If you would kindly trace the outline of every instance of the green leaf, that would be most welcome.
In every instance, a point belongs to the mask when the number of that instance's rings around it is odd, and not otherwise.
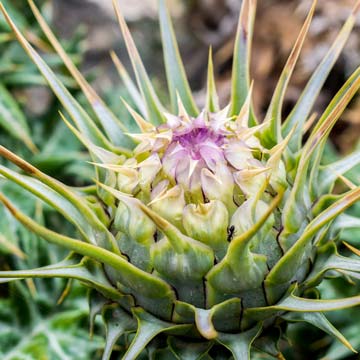
[[[165,331],[185,331],[189,329],[189,325],[179,325],[165,322],[156,318],[150,314],[145,312],[142,308],[134,308],[133,311],[134,316],[137,318],[138,324],[137,331],[136,335],[126,353],[122,359],[125,360],[135,360],[137,357],[145,348],[150,341],[159,334]]]
[[[203,342],[191,343],[183,341],[181,339],[174,337],[169,337],[168,340],[169,346],[172,352],[173,352],[177,359],[186,360],[202,360],[203,358],[208,352],[212,346],[212,342]]]
[[[88,258],[81,259],[78,255],[71,255],[67,258],[59,263],[40,268],[34,269],[7,271],[0,271],[0,281],[1,283],[10,281],[14,279],[37,278],[56,278],[75,279],[80,281],[95,289],[112,300],[118,300],[122,297],[121,293],[112,286],[106,277],[102,268],[101,265]]]
[[[136,330],[136,323],[134,319],[116,304],[105,305],[102,311],[102,315],[106,328],[106,342],[102,360],[109,360],[114,347],[117,341],[125,332],[134,331]]]
[[[216,90],[216,86],[214,73],[213,64],[212,53],[212,49],[210,46],[209,52],[208,63],[207,82],[207,86],[206,109],[210,112],[216,112],[220,111],[219,102],[218,96]]]
[[[324,83],[333,66],[338,58],[347,40],[356,21],[356,16],[359,10],[360,10],[358,1],[351,14],[347,20],[333,44],[324,58],[318,66],[308,82],[304,90],[292,111],[284,123],[282,131],[284,136],[288,135],[295,126],[299,129],[302,129],[304,124],[310,113]],[[295,129],[294,135],[290,141],[289,147],[292,151],[297,152],[301,148],[302,132]]]
[[[67,210],[62,209],[62,206],[67,205],[69,203],[82,213],[81,217],[87,220],[81,224],[87,228],[89,233],[93,232],[94,239],[91,239],[96,243],[109,248],[116,253],[119,253],[115,240],[112,234],[109,232],[104,224],[83,199],[77,194],[60,182],[43,173],[31,165],[2,146],[0,144],[0,154],[18,166],[31,175],[37,178],[55,192],[62,196],[68,202],[62,201],[61,208],[59,202],[60,198],[57,195],[57,205],[65,214]],[[26,178],[20,176],[19,174],[12,172],[4,167],[1,166],[2,174],[20,185],[23,185]],[[34,186],[34,182],[27,181],[26,189],[33,192],[39,197],[39,191]],[[52,206],[55,205],[53,196],[52,202]],[[94,232],[90,229],[94,227]],[[75,224],[79,227],[80,224]],[[79,218],[78,215],[75,220]]]
[[[292,313],[286,314],[282,316],[286,321],[293,322],[306,322],[320,329],[339,340],[343,345],[356,354],[356,351],[345,337],[332,325],[322,313],[304,313]]]
[[[7,253],[12,254],[22,259],[24,259],[26,256],[21,249],[10,241],[4,236],[0,233],[0,250],[3,254],[4,252]]]
[[[190,115],[195,117],[199,113],[191,92],[181,58],[172,23],[166,4],[166,0],[159,0],[159,16],[162,40],[167,79],[173,113],[178,113],[177,100],[177,93],[180,96],[185,108]]]
[[[230,350],[235,360],[250,360],[250,349],[253,342],[259,335],[262,329],[262,325],[259,323],[257,326],[249,330],[243,332],[239,334],[230,334],[220,333],[216,340]]]
[[[14,32],[19,42],[41,72],[51,88],[63,105],[64,107],[69,113],[79,129],[83,132],[83,134],[87,137],[94,143],[108,149],[113,150],[114,148],[95,125],[95,124],[84,110],[73,97],[39,55],[28,42],[11,19],[2,4],[0,4],[0,9]]]
[[[3,85],[0,84],[0,125],[14,137],[20,140],[34,153],[38,151],[36,146],[32,141],[28,125],[25,118],[16,101],[6,89]]]
[[[345,84],[330,103],[319,120],[302,150],[300,159],[294,184],[283,210],[283,217],[282,215],[284,229],[281,234],[280,241],[284,250],[287,251],[292,244],[288,242],[291,238],[287,235],[295,233],[299,230],[305,219],[311,205],[311,200],[309,197],[309,186],[312,193],[313,200],[319,196],[317,189],[319,165],[325,144],[331,130],[350,101],[360,87],[360,67],[354,71],[354,72]],[[305,176],[309,169],[311,163],[311,170],[310,177]]]
[[[134,144],[131,139],[124,134],[128,131],[123,124],[119,121],[98,95],[76,67],[61,45],[41,14],[33,1],[34,0],[28,0],[30,6],[39,24],[49,41],[65,64],[67,68],[80,87],[83,93],[92,107],[107,135],[114,145],[118,146],[122,146],[130,149]]]
[[[112,268],[116,271],[117,281],[124,286],[131,290],[131,292],[136,294],[139,304],[145,303],[148,308],[150,307],[153,312],[165,318],[170,318],[173,304],[175,297],[173,291],[167,283],[160,279],[150,274],[139,269],[120,256],[103,248],[92,245],[54,232],[38,224],[29,217],[18,210],[0,193],[0,199],[13,215],[18,220],[31,231],[35,233],[49,242],[75,252],[84,256],[87,256]]]
[[[163,113],[163,108],[154,90],[141,59],[131,35],[127,25],[121,13],[119,5],[117,0],[113,0],[113,3],[120,27],[125,41],[129,56],[131,60],[136,77],[139,89],[140,89],[147,108],[147,113],[150,121],[155,125],[159,125],[165,122],[165,119]]]
[[[0,166],[0,174],[12,181],[41,199],[61,213],[64,217],[75,225],[86,240],[95,244],[97,236],[95,230],[84,213],[80,211],[69,201],[50,188],[38,181],[26,176],[17,173],[1,165]]]
[[[281,288],[290,283],[304,260],[305,260],[311,246],[314,235],[324,226],[329,223],[350,206],[360,199],[360,188],[356,188],[342,196],[342,198],[330,206],[311,221],[304,230],[301,236],[295,243],[282,257],[278,262],[270,271],[265,280],[265,287],[268,298],[268,300],[272,303],[276,301],[283,295]]]
[[[342,273],[345,271],[355,272],[359,273],[360,278],[360,260],[341,256],[337,254],[331,256],[327,259],[324,258],[322,262],[321,260],[319,266],[317,266],[318,259],[315,266],[304,283],[304,286],[309,286],[312,284],[317,284],[328,270],[336,270]],[[327,252],[324,257],[329,254]],[[321,258],[321,254],[318,256]]]
[[[348,349],[343,346],[338,342],[333,342],[327,350],[322,360],[343,360],[353,356],[352,352]],[[342,332],[344,333],[347,339],[349,339],[356,349],[360,349],[360,339],[358,335],[359,331],[358,323],[355,320],[353,324],[351,323],[343,328]],[[351,318],[352,320],[355,318]]]
[[[256,9],[256,0],[243,0],[242,4],[235,42],[232,75],[232,84],[231,103],[230,116],[235,116],[239,115],[241,109],[247,98],[250,86],[250,61],[253,32]],[[257,122],[252,110],[251,112],[250,125],[254,126]]]
[[[330,300],[318,300],[301,298],[291,294],[290,296],[286,297],[275,305],[263,307],[248,308],[244,311],[245,315],[256,321],[261,321],[268,318],[279,315],[283,312],[299,312],[306,313],[310,312],[313,313],[343,309],[354,307],[360,305],[360,295],[352,297]]]
[[[321,188],[322,193],[329,193],[332,189],[336,180],[337,180],[339,176],[344,174],[353,168],[360,164],[360,151],[356,151],[352,153],[335,162],[329,164],[325,166],[320,167],[319,172],[319,177],[320,179],[319,184]]]
[[[110,53],[111,57],[120,77],[122,80],[132,100],[142,115],[142,116],[146,116],[147,110],[146,112],[146,107],[143,99],[135,84],[129,75],[126,69],[114,51],[113,51],[111,52]]]
[[[313,197],[317,197],[318,195],[317,185],[319,164],[320,165],[327,139],[330,133],[330,132],[348,104],[358,91],[360,87],[360,65],[350,77],[338,92],[330,103],[314,128],[305,146],[310,154],[313,154],[310,158],[312,162],[310,177],[309,178],[310,190]]]
[[[17,286],[13,297],[11,298],[12,302],[0,298],[0,305],[2,309],[0,317],[0,356],[2,360],[37,360],[41,359],[64,360],[70,360],[74,359],[81,360],[96,359],[96,354],[103,346],[103,342],[101,338],[97,336],[90,339],[86,330],[83,325],[86,320],[87,314],[87,310],[82,307],[80,302],[72,301],[70,306],[60,307],[49,303],[48,299],[46,305],[43,298],[33,302],[34,308],[35,322],[31,324],[31,329],[24,324],[24,312],[25,302],[22,296],[32,296],[24,291],[23,287]],[[21,297],[21,307],[15,306],[16,300],[15,296]],[[52,310],[48,313],[44,310],[48,305],[52,305]],[[17,290],[22,288],[21,293]]]
[[[266,127],[262,133],[262,140],[267,145],[273,147],[281,141],[282,136],[281,132],[282,108],[284,97],[292,74],[298,59],[308,31],[309,29],[316,5],[316,0],[315,0],[304,23],[290,55],[284,67],[274,92],[267,112],[264,121]],[[298,130],[302,132],[302,127]]]

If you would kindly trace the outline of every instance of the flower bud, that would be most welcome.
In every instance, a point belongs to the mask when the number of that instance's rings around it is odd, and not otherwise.
[[[116,230],[120,231],[127,235],[137,242],[146,245],[151,245],[154,241],[154,235],[156,231],[156,227],[154,223],[135,205],[130,205],[120,202],[116,211],[114,223]]]
[[[122,192],[129,194],[134,194],[135,190],[138,185],[139,181],[138,171],[135,169],[129,167],[129,168],[124,167],[118,170],[117,179],[118,189]]]
[[[183,229],[182,220],[182,216],[185,205],[184,192],[181,186],[177,185],[169,190],[165,189],[161,192],[151,201],[150,205],[153,210],[158,214],[167,220],[181,230]],[[163,183],[159,183],[159,187],[162,186]],[[157,191],[156,187],[153,192]]]
[[[203,192],[208,200],[219,200],[224,203],[228,210],[231,215],[235,211],[236,207],[234,203],[233,198],[234,183],[232,174],[225,164],[219,162],[216,166],[215,174],[205,168],[201,171],[201,183]]]
[[[228,212],[225,206],[221,201],[213,200],[208,203],[195,205],[196,204],[189,204],[184,208],[183,217],[183,224],[187,234],[189,236],[208,245],[214,249],[217,259],[221,259],[225,254],[228,243],[227,238],[228,219],[229,217]]]
[[[139,167],[139,184],[142,190],[148,192],[150,192],[151,184],[162,167],[160,159],[158,154],[152,154],[152,155],[138,165]]]

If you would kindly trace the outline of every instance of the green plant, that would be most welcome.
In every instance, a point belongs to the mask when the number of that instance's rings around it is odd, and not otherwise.
[[[146,358],[159,359],[200,358],[205,359],[250,358],[250,347],[279,358],[283,357],[276,345],[288,322],[307,322],[334,336],[350,349],[351,345],[328,321],[323,312],[360,305],[360,296],[323,300],[318,286],[327,275],[357,279],[360,270],[360,261],[355,257],[338,255],[341,228],[358,226],[358,221],[343,213],[360,198],[360,189],[343,175],[360,162],[358,151],[334,163],[322,165],[322,156],[329,133],[345,108],[360,86],[360,68],[356,69],[317,121],[306,140],[303,131],[316,119],[311,113],[312,105],[351,31],[360,6],[358,2],[325,58],[319,65],[289,116],[282,123],[282,102],[312,18],[316,2],[311,9],[282,73],[263,123],[259,123],[252,109],[249,66],[256,0],[243,0],[234,52],[232,95],[229,107],[219,110],[210,54],[208,73],[208,92],[206,109],[199,113],[189,88],[164,0],[159,1],[160,20],[172,114],[167,113],[155,93],[116,1],[115,8],[137,80],[136,87],[115,55],[114,59],[140,113],[125,104],[134,119],[140,134],[132,134],[104,104],[77,69],[50,30],[33,3],[28,0],[41,27],[84,93],[93,110],[88,114],[70,94],[17,28],[2,5],[2,11],[19,41],[42,73],[70,116],[71,122],[61,115],[67,125],[89,150],[96,172],[95,185],[87,188],[72,188],[54,179],[2,146],[0,154],[23,170],[27,176],[1,165],[0,174],[24,188],[52,206],[78,229],[78,239],[58,233],[34,221],[2,194],[0,200],[21,223],[39,236],[72,252],[63,262],[41,269],[0,272],[2,278],[62,277],[78,279],[93,289],[90,296],[91,314],[102,313],[107,331],[107,341],[103,358],[108,360],[114,347],[125,359]],[[341,193],[333,191],[338,179],[351,189]]]

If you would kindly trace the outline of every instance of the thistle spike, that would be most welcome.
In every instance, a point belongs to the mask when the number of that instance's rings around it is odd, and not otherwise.
[[[312,18],[314,14],[317,2],[317,0],[313,0],[312,6],[304,23],[297,39],[288,59],[282,72],[280,78],[276,87],[267,112],[264,121],[268,126],[263,133],[263,140],[267,142],[271,147],[282,140],[281,125],[282,107],[285,94],[292,74],[298,59],[310,26]]]
[[[177,108],[178,102],[177,98],[179,94],[184,103],[184,106],[191,116],[196,116],[199,112],[192,95],[180,54],[173,27],[166,4],[166,0],[159,0],[159,17],[163,47],[164,59],[169,90],[172,107],[172,110],[175,114],[178,110]]]
[[[127,109],[131,115],[142,132],[145,133],[151,132],[155,130],[155,129],[154,125],[148,122],[138,113],[124,100],[126,99],[121,98],[122,101]]]
[[[158,98],[153,87],[142,62],[139,54],[126,23],[121,13],[119,3],[118,5],[118,0],[113,0],[113,4],[115,11],[120,27],[122,33],[125,41],[129,56],[131,60],[136,77],[139,89],[140,89],[147,108],[147,113],[152,122],[156,125],[158,125],[164,122],[163,111],[163,107]]]
[[[248,94],[250,83],[250,63],[251,49],[257,0],[244,0],[242,3],[237,30],[235,42],[232,75],[232,82],[231,103],[230,116],[236,116],[239,114],[240,110],[243,105]],[[250,122],[251,126],[258,124],[252,111]]]
[[[210,112],[218,112],[220,109],[219,105],[219,101],[216,89],[216,85],[215,80],[213,63],[212,48],[210,45],[209,50],[208,60],[207,81],[207,88],[206,105],[206,109]]]

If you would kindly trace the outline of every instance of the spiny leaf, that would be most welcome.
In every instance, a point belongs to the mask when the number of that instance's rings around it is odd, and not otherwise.
[[[99,160],[103,163],[116,163],[114,164],[121,163],[125,159],[123,155],[118,155],[105,149],[95,145],[89,140],[82,135],[82,133],[77,130],[67,119],[60,111],[60,116],[66,125],[70,130],[78,139],[88,150],[92,156]]]
[[[100,264],[96,263],[92,260],[88,258],[81,259],[78,255],[72,254],[66,259],[56,264],[35,269],[8,271],[4,271],[0,272],[0,282],[6,280],[15,279],[38,278],[56,278],[75,279],[80,281],[95,289],[113,300],[117,300],[121,299],[122,295],[119,291],[115,289],[106,277]]]
[[[208,63],[207,82],[207,92],[206,109],[210,112],[216,112],[220,111],[218,95],[217,96],[216,88],[214,72],[213,65],[212,53],[212,49],[210,46],[209,51]]]
[[[318,170],[321,157],[325,144],[327,138],[331,130],[343,112],[347,105],[358,90],[360,86],[360,66],[352,75],[330,103],[319,120],[318,124],[313,130],[302,151],[294,184],[289,197],[283,211],[283,220],[284,230],[281,237],[285,237],[288,234],[297,232],[303,221],[306,213],[308,210],[306,202],[310,201],[307,187],[317,183]],[[306,176],[312,159],[316,160],[312,164],[310,179]],[[283,244],[286,251],[289,244]],[[317,195],[313,193],[313,197]]]
[[[251,329],[246,331],[239,334],[230,334],[220,333],[217,339],[218,342],[223,345],[230,350],[235,360],[250,360],[250,349],[253,342],[259,335],[262,329],[261,322],[258,325]]]
[[[106,328],[106,342],[102,360],[109,360],[112,352],[117,340],[126,332],[136,330],[136,323],[134,319],[127,313],[116,303],[108,305],[105,305],[102,310],[102,315]]]
[[[199,112],[192,95],[180,54],[173,27],[166,4],[165,5],[166,0],[159,0],[159,16],[162,40],[166,72],[170,96],[173,113],[177,113],[177,92],[179,95],[188,113],[192,116],[197,116]]]
[[[136,335],[130,346],[125,354],[122,359],[125,360],[135,360],[137,357],[150,341],[159,334],[167,330],[173,330],[171,331],[181,330],[185,331],[189,329],[192,325],[181,325],[165,322],[156,318],[150,314],[145,312],[142,308],[134,308],[133,312],[138,322],[138,326]]]
[[[146,272],[141,270],[130,263],[122,257],[101,247],[95,246],[54,232],[40,225],[14,207],[12,203],[3,195],[0,192],[0,201],[5,205],[15,218],[31,231],[49,242],[93,259],[114,269],[119,278],[119,282],[130,289],[139,296],[146,298],[148,307],[153,301],[153,307],[161,305],[158,309],[158,313],[165,317],[170,317],[172,306],[175,296],[172,290],[168,284],[162,280]]]
[[[0,9],[4,15],[6,20],[14,32],[19,42],[38,68],[50,86],[65,108],[69,113],[79,129],[83,132],[83,134],[87,137],[94,143],[110,150],[115,150],[114,148],[104,136],[89,116],[73,97],[39,55],[28,42],[11,19],[2,4],[0,2]]]
[[[349,249],[355,254],[358,256],[360,256],[360,250],[345,242],[344,243],[348,249]]]
[[[267,112],[265,117],[264,122],[268,124],[266,129],[262,132],[262,140],[268,145],[273,146],[281,141],[282,134],[281,133],[281,121],[283,100],[292,74],[298,59],[313,17],[317,1],[314,0],[312,6],[306,19],[289,57],[280,76],[280,78],[276,87]]]
[[[108,137],[115,146],[124,146],[128,148],[134,145],[130,138],[125,135],[127,130],[123,124],[119,121],[98,95],[79,71],[65,51],[48,25],[33,1],[34,0],[27,0],[40,26],[57,53],[63,61],[69,71],[80,87],[93,109],[105,131]]]
[[[310,191],[313,198],[319,196],[318,191],[316,186],[318,177],[318,171],[327,139],[336,122],[340,117],[348,104],[358,91],[360,87],[360,65],[350,77],[344,85],[334,97],[314,128],[305,146],[306,149],[305,154],[308,150],[311,155],[312,166],[309,178]]]
[[[282,316],[286,321],[295,322],[306,322],[320,329],[339,340],[343,345],[356,354],[357,352],[343,335],[328,321],[324,314],[320,313],[304,313],[290,313]]]
[[[279,292],[275,289],[280,287],[285,284],[289,284],[293,278],[296,272],[300,267],[303,257],[312,241],[314,235],[324,226],[329,223],[353,204],[360,199],[360,187],[348,192],[332,205],[330,206],[311,221],[304,230],[300,238],[295,243],[283,256],[271,270],[265,280],[265,286],[270,302],[276,301],[279,297]]]
[[[233,65],[232,72],[232,86],[231,103],[230,116],[237,116],[246,100],[249,91],[250,83],[250,58],[254,24],[256,9],[256,0],[243,0],[242,4],[235,41]],[[253,127],[257,122],[252,110],[250,124]]]
[[[325,166],[320,167],[319,172],[319,177],[321,180],[319,183],[322,189],[322,193],[330,192],[332,187],[339,176],[344,174],[348,171],[360,164],[360,151],[356,151],[335,162]]]
[[[149,117],[151,122],[155,125],[159,125],[165,122],[163,114],[163,108],[154,90],[141,59],[131,35],[127,25],[121,13],[119,5],[117,0],[113,0],[113,3],[116,14],[126,45],[133,67],[136,77],[139,89],[140,89],[147,108],[147,113]]]
[[[76,226],[86,241],[96,244],[96,235],[89,219],[84,216],[84,213],[80,211],[69,201],[50,188],[38,181],[26,176],[17,173],[0,165],[0,174],[22,187],[47,203],[61,213],[66,218]]]
[[[8,159],[30,175],[36,178],[69,201],[72,205],[80,211],[87,221],[96,231],[96,235],[97,243],[101,242],[103,246],[107,247],[116,253],[120,253],[114,239],[114,238],[97,216],[86,203],[85,201],[69,188],[60,182],[45,174],[36,168],[2,146],[0,144],[0,155]],[[5,171],[3,175],[7,175]],[[15,176],[12,180],[16,180]],[[32,187],[28,187],[29,191]]]
[[[307,299],[296,296],[292,294],[279,302],[275,305],[271,306],[261,307],[249,308],[244,311],[246,315],[257,321],[261,321],[265,319],[276,315],[284,311],[289,312],[318,312],[333,311],[341,309],[344,309],[360,305],[360,296],[351,297],[332,300],[325,300]]]
[[[290,132],[292,128],[302,129],[304,122],[309,115],[321,89],[324,84],[327,77],[340,54],[347,40],[356,21],[356,16],[360,9],[359,5],[360,1],[357,1],[350,16],[349,17],[326,55],[318,66],[308,82],[304,90],[295,106],[284,123],[282,132],[284,136]],[[301,146],[302,135],[300,131],[296,130],[290,142],[289,147],[293,152],[297,152]]]
[[[3,85],[0,84],[0,125],[14,137],[20,140],[34,153],[39,152],[36,146],[32,141],[28,125],[25,118],[18,105],[16,101],[6,89]]]
[[[21,249],[10,241],[8,240],[0,233],[0,247],[1,251],[5,250],[5,251],[14,255],[22,259],[24,259],[26,256]]]
[[[143,116],[146,116],[146,107],[144,103],[143,99],[141,95],[133,81],[129,75],[126,69],[114,51],[111,51],[110,54],[113,62],[118,72],[118,73],[131,97],[135,104],[138,109]]]

